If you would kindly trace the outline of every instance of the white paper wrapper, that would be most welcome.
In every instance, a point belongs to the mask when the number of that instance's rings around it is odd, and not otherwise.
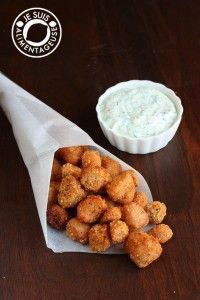
[[[39,100],[11,81],[0,72],[0,105],[8,118],[12,126],[14,135],[25,163],[29,172],[36,203],[41,224],[47,246],[55,252],[91,252],[88,246],[84,246],[67,238],[64,232],[60,232],[49,227],[46,220],[46,213],[48,193],[52,163],[55,151],[62,147],[80,145],[88,145],[97,148],[102,154],[107,155],[119,161],[124,170],[131,167],[95,143],[86,132]],[[149,188],[144,178],[136,171],[138,175],[140,183],[138,189],[146,193],[150,201],[152,201],[152,196]],[[113,247],[106,252],[108,254],[119,253],[124,253],[120,247]]]

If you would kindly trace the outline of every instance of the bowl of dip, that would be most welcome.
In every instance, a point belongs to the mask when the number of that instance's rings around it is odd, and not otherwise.
[[[145,80],[131,80],[126,82],[122,82],[115,85],[106,90],[104,94],[100,96],[96,107],[97,117],[101,128],[104,134],[111,144],[120,150],[136,154],[144,154],[154,152],[166,146],[176,133],[182,117],[183,109],[180,98],[172,90],[161,84]]]

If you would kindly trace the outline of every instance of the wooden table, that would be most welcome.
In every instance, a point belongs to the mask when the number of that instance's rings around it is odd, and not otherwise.
[[[200,150],[199,142],[200,132],[199,124],[200,102],[200,54],[200,1],[171,0],[155,1],[112,0],[80,1],[40,1],[39,5],[54,12],[62,24],[63,36],[60,46],[54,53],[44,58],[36,59],[29,58],[19,53],[12,43],[10,32],[12,22],[21,11],[37,5],[35,1],[22,1],[3,1],[0,6],[0,28],[1,36],[0,61],[1,71],[14,81],[87,131],[96,142],[141,172],[149,183],[154,199],[164,200],[168,207],[168,215],[165,221],[173,228],[174,238],[164,246],[164,252],[161,258],[146,269],[140,270],[134,266],[126,255],[97,255],[73,253],[55,254],[46,247],[36,208],[29,177],[15,141],[10,125],[1,110],[0,117],[0,225],[0,300],[24,299],[98,299],[102,300],[113,299],[200,299],[200,210],[199,206],[200,174],[199,170]],[[184,116],[177,134],[167,147],[155,153],[146,155],[133,155],[119,151],[109,144],[99,127],[95,111],[95,107],[98,97],[109,87],[118,82],[131,79],[147,79],[163,83],[176,91],[182,100],[184,108]]]

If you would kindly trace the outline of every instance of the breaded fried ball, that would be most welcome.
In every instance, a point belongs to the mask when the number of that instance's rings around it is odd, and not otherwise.
[[[81,183],[84,187],[85,189],[93,192],[97,192],[101,191],[104,186],[111,180],[110,174],[104,168],[100,167],[88,167],[82,169],[81,179]]]
[[[83,223],[82,223],[76,218],[71,218],[67,224],[66,229],[66,235],[71,239],[75,241],[77,241],[81,243],[82,244],[86,244],[88,243],[88,239],[89,235],[90,225]]]
[[[101,157],[99,152],[95,150],[88,150],[84,152],[82,158],[82,164],[83,168],[88,167],[92,167],[99,166],[100,168],[101,164]]]
[[[168,225],[164,224],[161,224],[157,225],[148,232],[148,234],[149,234],[157,238],[161,244],[165,243],[166,242],[170,239],[172,238],[173,234],[172,230],[171,229]]]
[[[123,243],[127,237],[129,232],[129,229],[126,223],[120,220],[115,220],[110,223],[110,233],[112,242],[115,244]]]
[[[76,178],[80,178],[81,174],[81,168],[80,168],[69,163],[65,163],[67,164],[62,165],[62,177],[64,177],[68,175],[71,175],[75,177]]]
[[[59,189],[60,183],[61,182],[55,181],[51,181],[50,183],[48,197],[48,205],[54,204],[57,203],[57,197]]]
[[[136,188],[139,184],[139,180],[137,175],[135,171],[131,169],[129,170],[123,171],[127,173],[129,173],[132,177]]]
[[[66,210],[58,205],[57,204],[53,204],[47,208],[47,222],[54,228],[60,230],[64,229],[67,223],[69,216]]]
[[[59,180],[61,177],[61,164],[55,157],[53,160],[51,175],[51,180]]]
[[[138,231],[134,231],[129,234],[125,244],[126,244],[126,250],[127,248],[131,259],[139,268],[143,268],[147,266],[153,262],[155,260],[159,258],[162,252],[162,248],[157,238],[154,237],[144,232]]]
[[[148,199],[146,194],[143,192],[135,192],[135,193],[134,197],[133,202],[136,203],[142,207],[145,208],[148,203]]]
[[[108,207],[106,211],[104,213],[101,219],[101,223],[112,222],[110,221],[119,220],[121,219],[121,209],[118,207]]]
[[[89,245],[92,250],[98,252],[103,252],[107,250],[110,246],[111,245],[109,235],[108,229],[108,225],[106,224],[100,225],[102,224],[96,224],[90,229],[89,234]]]
[[[129,233],[127,237],[124,242],[123,247],[123,248],[125,251],[125,252],[129,254],[130,250],[129,252],[130,238],[131,237],[133,232],[135,233],[136,232],[140,232],[144,233],[144,230],[142,228],[138,229],[136,229],[129,227]]]
[[[79,182],[76,178],[71,175],[67,175],[62,179],[59,190],[58,199],[58,203],[64,208],[74,207],[79,201],[83,199],[86,195],[85,191],[81,188],[81,186]]]
[[[77,209],[77,217],[81,222],[88,223],[93,223],[99,220],[99,219],[103,213],[107,208],[106,202],[105,201],[101,196],[97,195],[98,196],[93,195],[89,195],[91,196],[88,196],[78,204]]]
[[[146,226],[149,222],[148,214],[146,212],[142,207],[137,204],[133,202],[123,206],[122,211],[123,219],[126,223],[129,226],[136,229],[142,228]]]
[[[59,159],[66,163],[70,163],[74,165],[79,165],[81,162],[82,156],[85,150],[87,150],[87,147],[83,146],[74,146],[72,147],[67,147],[61,148],[57,151],[56,156],[60,158]]]
[[[110,174],[112,178],[113,178],[118,175],[122,172],[122,168],[120,164],[116,161],[107,156],[103,156],[102,159],[102,167],[104,167]]]
[[[161,223],[166,215],[166,205],[164,203],[157,201],[153,201],[153,202],[148,204],[145,209],[146,209],[147,212],[149,217],[150,223],[157,224]]]
[[[107,184],[106,189],[108,195],[111,199],[112,200],[122,204],[129,203],[133,200],[135,192],[135,186],[132,177],[129,173],[125,172],[122,172],[122,173],[116,176],[111,182]]]

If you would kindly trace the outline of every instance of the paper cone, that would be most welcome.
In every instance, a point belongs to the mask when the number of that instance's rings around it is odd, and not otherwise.
[[[123,162],[100,146],[95,143],[86,132],[73,123],[27,92],[0,73],[0,105],[8,118],[12,126],[14,135],[25,163],[29,172],[39,216],[47,246],[55,252],[92,252],[88,247],[77,243],[67,238],[64,232],[60,232],[53,229],[47,225],[46,214],[49,185],[53,158],[56,150],[62,147],[81,145],[86,145],[97,148],[102,154],[107,155],[119,161],[123,169],[133,168]],[[138,175],[140,183],[138,189],[146,193],[150,201],[152,201],[151,192],[145,180],[140,173],[135,170]],[[123,253],[123,250],[115,247],[104,253]]]

